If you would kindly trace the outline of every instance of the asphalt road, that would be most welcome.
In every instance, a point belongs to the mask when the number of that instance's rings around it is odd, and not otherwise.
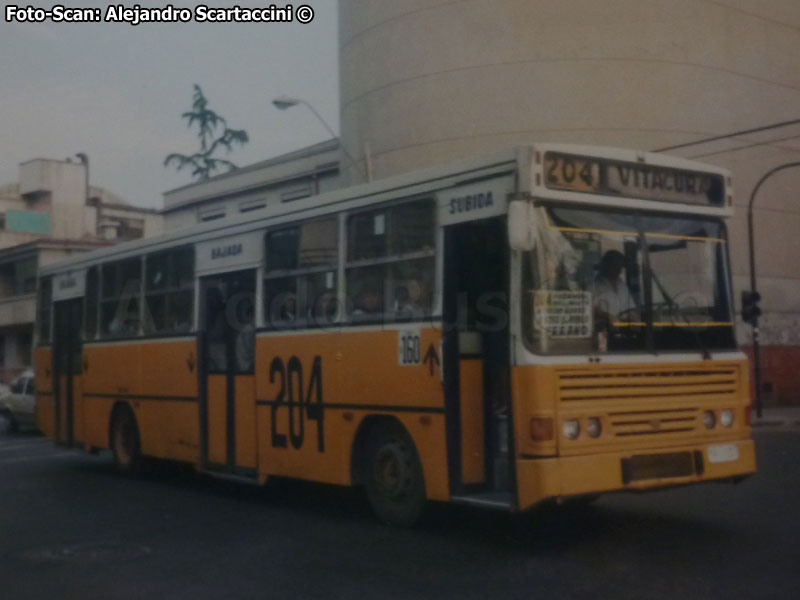
[[[756,433],[759,474],[737,486],[713,484],[653,493],[605,496],[587,510],[541,510],[521,517],[450,506],[435,506],[421,527],[411,530],[394,529],[374,521],[360,495],[352,490],[288,482],[257,488],[219,481],[173,466],[162,466],[136,479],[117,474],[107,453],[96,457],[54,447],[46,439],[30,435],[0,433],[0,598],[160,599],[249,598],[603,598],[792,598],[800,594],[800,431],[768,431]]]

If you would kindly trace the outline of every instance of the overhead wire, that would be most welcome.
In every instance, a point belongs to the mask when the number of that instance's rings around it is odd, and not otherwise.
[[[794,119],[759,127],[743,130],[684,143],[660,148],[653,150],[653,152],[664,152],[678,149],[693,146],[750,134],[793,125],[800,124],[800,119]]]
[[[716,155],[734,152],[750,148],[761,146],[774,144],[795,139],[800,138],[800,134],[795,134],[795,135],[758,142],[717,151],[699,154],[690,156],[691,159],[703,158]],[[800,148],[786,148],[793,150],[800,151]]]

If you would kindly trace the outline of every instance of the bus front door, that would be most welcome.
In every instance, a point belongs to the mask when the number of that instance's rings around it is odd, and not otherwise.
[[[254,358],[255,329],[254,320],[256,273],[253,269],[203,277],[201,291],[201,316],[200,423],[202,460],[204,468],[250,477],[256,474],[256,428]]]
[[[78,408],[80,393],[80,375],[82,371],[82,345],[81,336],[83,299],[72,299],[56,302],[54,306],[54,335],[53,339],[52,368],[54,401],[54,438],[57,443],[72,445],[82,436],[76,429],[76,408]]]
[[[510,386],[509,351],[508,274],[509,257],[505,219],[501,217],[446,226],[444,239],[445,255],[443,313],[444,324],[443,359],[451,494],[458,495],[477,493],[506,494],[510,489],[510,466],[508,448]]]

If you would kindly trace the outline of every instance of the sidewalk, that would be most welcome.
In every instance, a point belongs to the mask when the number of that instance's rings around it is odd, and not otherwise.
[[[785,406],[781,407],[765,407],[762,411],[762,417],[759,419],[756,415],[756,411],[755,407],[752,408],[751,419],[751,424],[754,429],[764,430],[767,429],[800,429],[800,406]]]

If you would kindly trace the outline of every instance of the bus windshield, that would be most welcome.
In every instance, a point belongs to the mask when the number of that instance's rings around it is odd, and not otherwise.
[[[707,351],[735,347],[724,227],[721,221],[705,217],[662,215],[634,212],[547,206],[539,209],[538,246],[523,259],[523,324],[527,341],[535,352],[549,354],[609,352]]]

